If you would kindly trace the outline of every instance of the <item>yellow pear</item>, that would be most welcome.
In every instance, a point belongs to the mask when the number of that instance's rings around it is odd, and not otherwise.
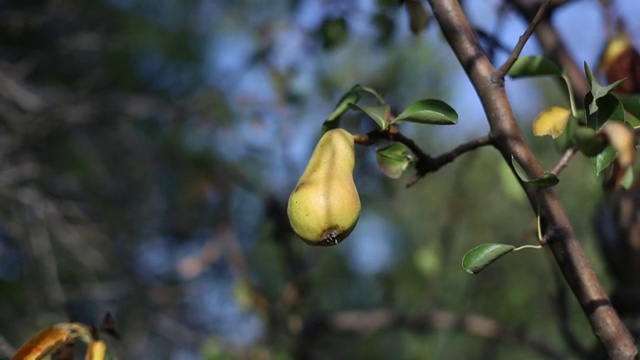
[[[292,227],[296,234],[309,244],[321,246],[336,245],[350,234],[357,222],[361,208],[361,202],[353,178],[353,172],[355,161],[353,136],[344,129],[334,129],[326,132],[319,141],[306,168],[291,195],[288,204],[288,216]]]

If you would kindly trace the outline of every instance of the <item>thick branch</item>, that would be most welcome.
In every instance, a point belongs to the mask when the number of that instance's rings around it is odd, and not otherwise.
[[[523,183],[522,185],[534,210],[539,208],[542,222],[546,228],[553,228],[555,234],[548,244],[564,276],[586,315],[595,334],[612,359],[630,359],[636,356],[637,349],[632,338],[613,308],[590,263],[576,238],[570,223],[553,189],[538,192],[532,187]],[[469,77],[481,100],[491,128],[491,135],[494,145],[509,164],[512,155],[531,177],[539,177],[544,172],[526,143],[516,121],[504,88],[501,84],[492,81],[493,67],[475,39],[471,28],[457,0],[430,0],[433,12],[447,40]]]

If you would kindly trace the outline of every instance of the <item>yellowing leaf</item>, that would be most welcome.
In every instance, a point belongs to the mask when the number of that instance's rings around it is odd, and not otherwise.
[[[611,146],[617,151],[617,156],[616,160],[620,166],[624,171],[633,164],[635,157],[635,137],[632,130],[621,122],[615,121],[609,121],[602,126],[602,128],[597,132],[605,134],[606,137]]]
[[[604,185],[606,189],[613,189],[628,185],[629,178],[626,177],[635,160],[635,136],[633,131],[622,122],[614,121],[607,121],[597,133],[604,135],[609,143],[609,149],[615,151],[616,155],[607,179]]]
[[[619,56],[626,51],[629,47],[633,46],[629,37],[626,33],[619,33],[611,38],[605,46],[601,53],[598,69],[600,71],[606,71],[612,64],[616,59]]]
[[[101,340],[96,340],[91,342],[90,342],[85,356],[85,360],[104,360],[106,355],[107,346],[105,342]]]
[[[21,346],[11,360],[34,360],[41,359],[57,350],[69,339],[71,334],[66,330],[56,325],[54,325],[39,332]]]
[[[79,339],[88,345],[93,339],[92,332],[90,327],[81,323],[61,323],[54,325],[62,329],[63,329],[69,333],[71,339]]]
[[[551,135],[555,139],[563,132],[567,124],[571,114],[571,110],[560,107],[552,107],[539,114],[537,118],[534,121],[532,127],[534,136],[540,136]]]
[[[59,323],[43,330],[39,332],[22,345],[11,360],[37,360],[42,359],[51,354],[57,350],[68,341],[79,338],[86,342],[90,341],[91,335],[90,329],[85,325],[77,323]]]

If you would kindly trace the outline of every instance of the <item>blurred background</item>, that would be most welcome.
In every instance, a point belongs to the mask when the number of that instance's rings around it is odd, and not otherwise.
[[[520,245],[537,243],[535,214],[496,150],[481,147],[405,190],[412,168],[400,180],[387,179],[377,167],[373,147],[357,147],[355,177],[364,208],[353,235],[338,246],[327,248],[308,247],[290,232],[285,205],[319,137],[321,124],[343,93],[357,83],[374,88],[397,110],[423,98],[438,98],[451,104],[460,114],[459,125],[444,127],[402,124],[401,131],[434,156],[489,131],[478,99],[434,21],[412,33],[407,8],[397,0],[290,0],[0,0],[0,358],[10,358],[17,347],[42,328],[69,320],[98,326],[106,312],[113,314],[121,340],[110,342],[110,348],[119,359],[537,359],[570,357],[573,339],[588,349],[597,343],[571,294],[564,294],[555,263],[545,250],[515,252],[474,277],[459,265],[465,251],[485,241]],[[595,240],[593,216],[604,195],[587,159],[576,156],[556,187],[578,235],[606,286],[611,284]],[[597,0],[575,0],[557,10],[552,20],[577,61],[595,65],[606,39],[604,10]],[[550,140],[530,137],[531,120],[548,105],[569,106],[563,88],[551,79],[506,81],[516,114],[542,164],[550,169],[560,157]],[[482,40],[496,65],[502,62],[528,24],[505,0],[466,0],[462,3],[475,29],[490,36]],[[640,32],[640,2],[617,0],[612,6],[624,17],[631,35]],[[342,125],[356,134],[375,128],[371,119],[347,112]],[[542,53],[534,37],[525,47],[524,54]]]

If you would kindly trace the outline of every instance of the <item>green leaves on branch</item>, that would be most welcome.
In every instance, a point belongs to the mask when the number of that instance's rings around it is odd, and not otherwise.
[[[340,119],[345,112],[349,110],[351,105],[357,103],[361,96],[360,92],[362,88],[360,84],[356,84],[346,93],[339,100],[331,114],[327,117],[323,124],[323,133],[327,131],[338,127]]]
[[[532,129],[535,136],[550,136],[555,139],[556,147],[562,152],[574,146],[586,156],[591,158],[593,169],[597,176],[613,165],[613,171],[607,173],[613,186],[629,183],[630,170],[635,158],[635,136],[632,129],[640,128],[640,96],[636,95],[626,96],[619,99],[614,92],[625,79],[606,85],[600,84],[588,65],[584,64],[586,78],[590,86],[590,91],[586,95],[584,101],[586,112],[578,111],[571,90],[570,80],[562,68],[556,64],[541,57],[520,57],[508,72],[512,78],[539,76],[561,76],[566,82],[570,97],[571,110],[560,107],[552,107],[540,113],[533,122]],[[552,183],[558,179],[546,174],[539,179],[527,180],[519,173],[521,180],[538,184]]]
[[[559,183],[557,176],[549,172],[545,172],[541,177],[537,178],[530,178],[526,173],[526,172],[512,155],[512,165],[516,174],[520,180],[526,183],[533,185],[536,189],[541,190],[552,187]]]
[[[342,115],[349,109],[350,104],[354,104],[357,103],[361,96],[360,93],[361,85],[357,84],[341,97],[336,106],[333,112],[329,115],[325,121],[325,123],[331,122],[339,120]]]
[[[595,157],[602,153],[605,149],[607,145],[606,142],[602,137],[598,136],[597,132],[591,128],[584,126],[579,126],[575,131],[573,139],[577,148],[585,155],[591,157]],[[601,171],[597,171],[598,174]]]
[[[393,143],[385,147],[376,150],[376,160],[380,168],[385,175],[391,178],[395,179],[399,178],[404,171],[412,161],[412,158],[408,155],[406,146],[400,143]]]
[[[469,274],[477,274],[489,265],[505,255],[512,252],[527,248],[533,248],[538,249],[542,247],[539,245],[525,245],[520,247],[516,247],[511,245],[496,243],[485,243],[487,244],[482,244],[468,251],[464,256],[462,262],[463,267]]]
[[[615,157],[616,153],[614,149],[610,146],[606,146],[604,150],[600,153],[595,156],[591,157],[592,167],[598,177],[612,162]]]
[[[361,106],[351,102],[350,107],[363,113],[370,117],[378,126],[381,130],[385,130],[389,127],[391,114],[390,111],[390,107],[387,105]]]
[[[569,117],[569,119],[563,131],[558,137],[554,139],[554,143],[556,148],[559,152],[563,152],[575,145],[574,144],[574,135],[576,131],[579,126],[579,118],[584,115],[584,111],[579,111],[577,117],[572,114]]]
[[[619,80],[609,85],[603,86],[597,80],[588,65],[584,63],[585,73],[591,88],[590,92],[585,96],[585,106],[587,110],[587,126],[594,130],[597,136],[602,139],[608,144],[598,153],[594,155],[595,151],[589,155],[583,151],[587,156],[592,156],[592,166],[597,176],[611,166],[612,171],[608,173],[608,180],[613,187],[630,185],[630,170],[635,160],[635,135],[631,127],[639,125],[637,120],[638,104],[637,99],[629,98],[625,100],[629,109],[612,93],[625,79]],[[625,114],[629,110],[630,117],[635,119],[633,123],[628,123]]]
[[[592,101],[585,101],[585,105],[589,109],[589,113],[597,111],[597,107],[592,109],[593,103],[594,102],[603,97],[613,92],[625,79],[621,79],[611,84],[606,86],[602,86],[597,80],[592,71],[585,61],[584,64],[586,78],[590,85],[591,90],[586,96],[591,98]]]
[[[524,57],[519,57],[510,69],[508,75],[514,79],[526,77],[543,76],[562,76],[564,70],[556,63],[541,56],[522,56]]]
[[[435,99],[424,99],[416,101],[394,118],[390,107],[375,90],[360,85],[356,85],[346,92],[340,99],[331,113],[325,120],[323,124],[323,133],[339,126],[340,118],[349,110],[354,110],[366,115],[374,121],[379,130],[386,131],[393,124],[401,122],[410,122],[422,124],[447,125],[458,124],[458,115],[454,109],[443,101]],[[392,178],[398,178],[413,160],[407,153],[407,148],[402,143],[393,143],[376,150],[376,158],[379,166],[383,173]],[[357,103],[363,98],[363,94],[376,101],[372,104],[361,104]]]
[[[487,243],[478,246],[468,251],[464,256],[462,262],[463,267],[469,274],[476,274],[498,259],[511,252],[520,250],[526,248],[534,248],[538,249],[542,247],[541,245],[526,245],[519,247],[506,244],[494,243]],[[512,155],[512,165],[516,174],[521,181],[531,184],[540,190],[548,188],[557,184],[559,180],[554,174],[546,172],[541,177],[533,179],[528,177],[525,171]],[[538,216],[538,238],[542,243],[542,230],[540,220]]]
[[[480,245],[468,251],[464,256],[462,262],[463,267],[469,274],[476,274],[489,265],[501,257],[513,251],[515,247],[511,245],[492,243]]]
[[[619,99],[626,113],[625,116],[625,120],[631,127],[635,129],[640,128],[640,95],[636,94],[637,95],[631,95],[620,97]]]
[[[378,103],[386,106],[380,94],[371,88],[365,87],[359,84],[356,84],[346,93],[342,96],[329,116],[325,120],[323,124],[323,133],[339,126],[339,122],[343,114],[356,106],[356,109],[363,111],[356,105],[364,93],[374,97]]]
[[[470,274],[476,274],[492,263],[510,252],[517,251],[527,248],[540,249],[543,245],[525,245],[518,247],[512,245],[497,243],[484,243],[470,250],[463,256],[462,263],[463,268]],[[541,242],[543,242],[540,218],[538,215],[538,237]]]
[[[386,130],[392,124],[403,121],[426,124],[443,125],[449,125],[458,123],[458,115],[454,109],[446,103],[440,100],[434,99],[422,99],[412,104],[396,117],[394,117],[389,106],[375,90],[359,85],[355,85],[346,93],[340,99],[331,113],[325,120],[323,124],[323,130],[325,131],[339,126],[339,121],[343,114],[350,109],[358,111],[367,115],[376,123],[381,130]],[[377,102],[372,105],[361,105],[357,103],[361,100],[363,94],[367,94],[373,97]]]
[[[394,122],[405,121],[419,123],[442,125],[448,125],[457,124],[458,119],[458,115],[454,109],[446,103],[440,100],[432,99],[424,99],[414,103],[396,117]]]

